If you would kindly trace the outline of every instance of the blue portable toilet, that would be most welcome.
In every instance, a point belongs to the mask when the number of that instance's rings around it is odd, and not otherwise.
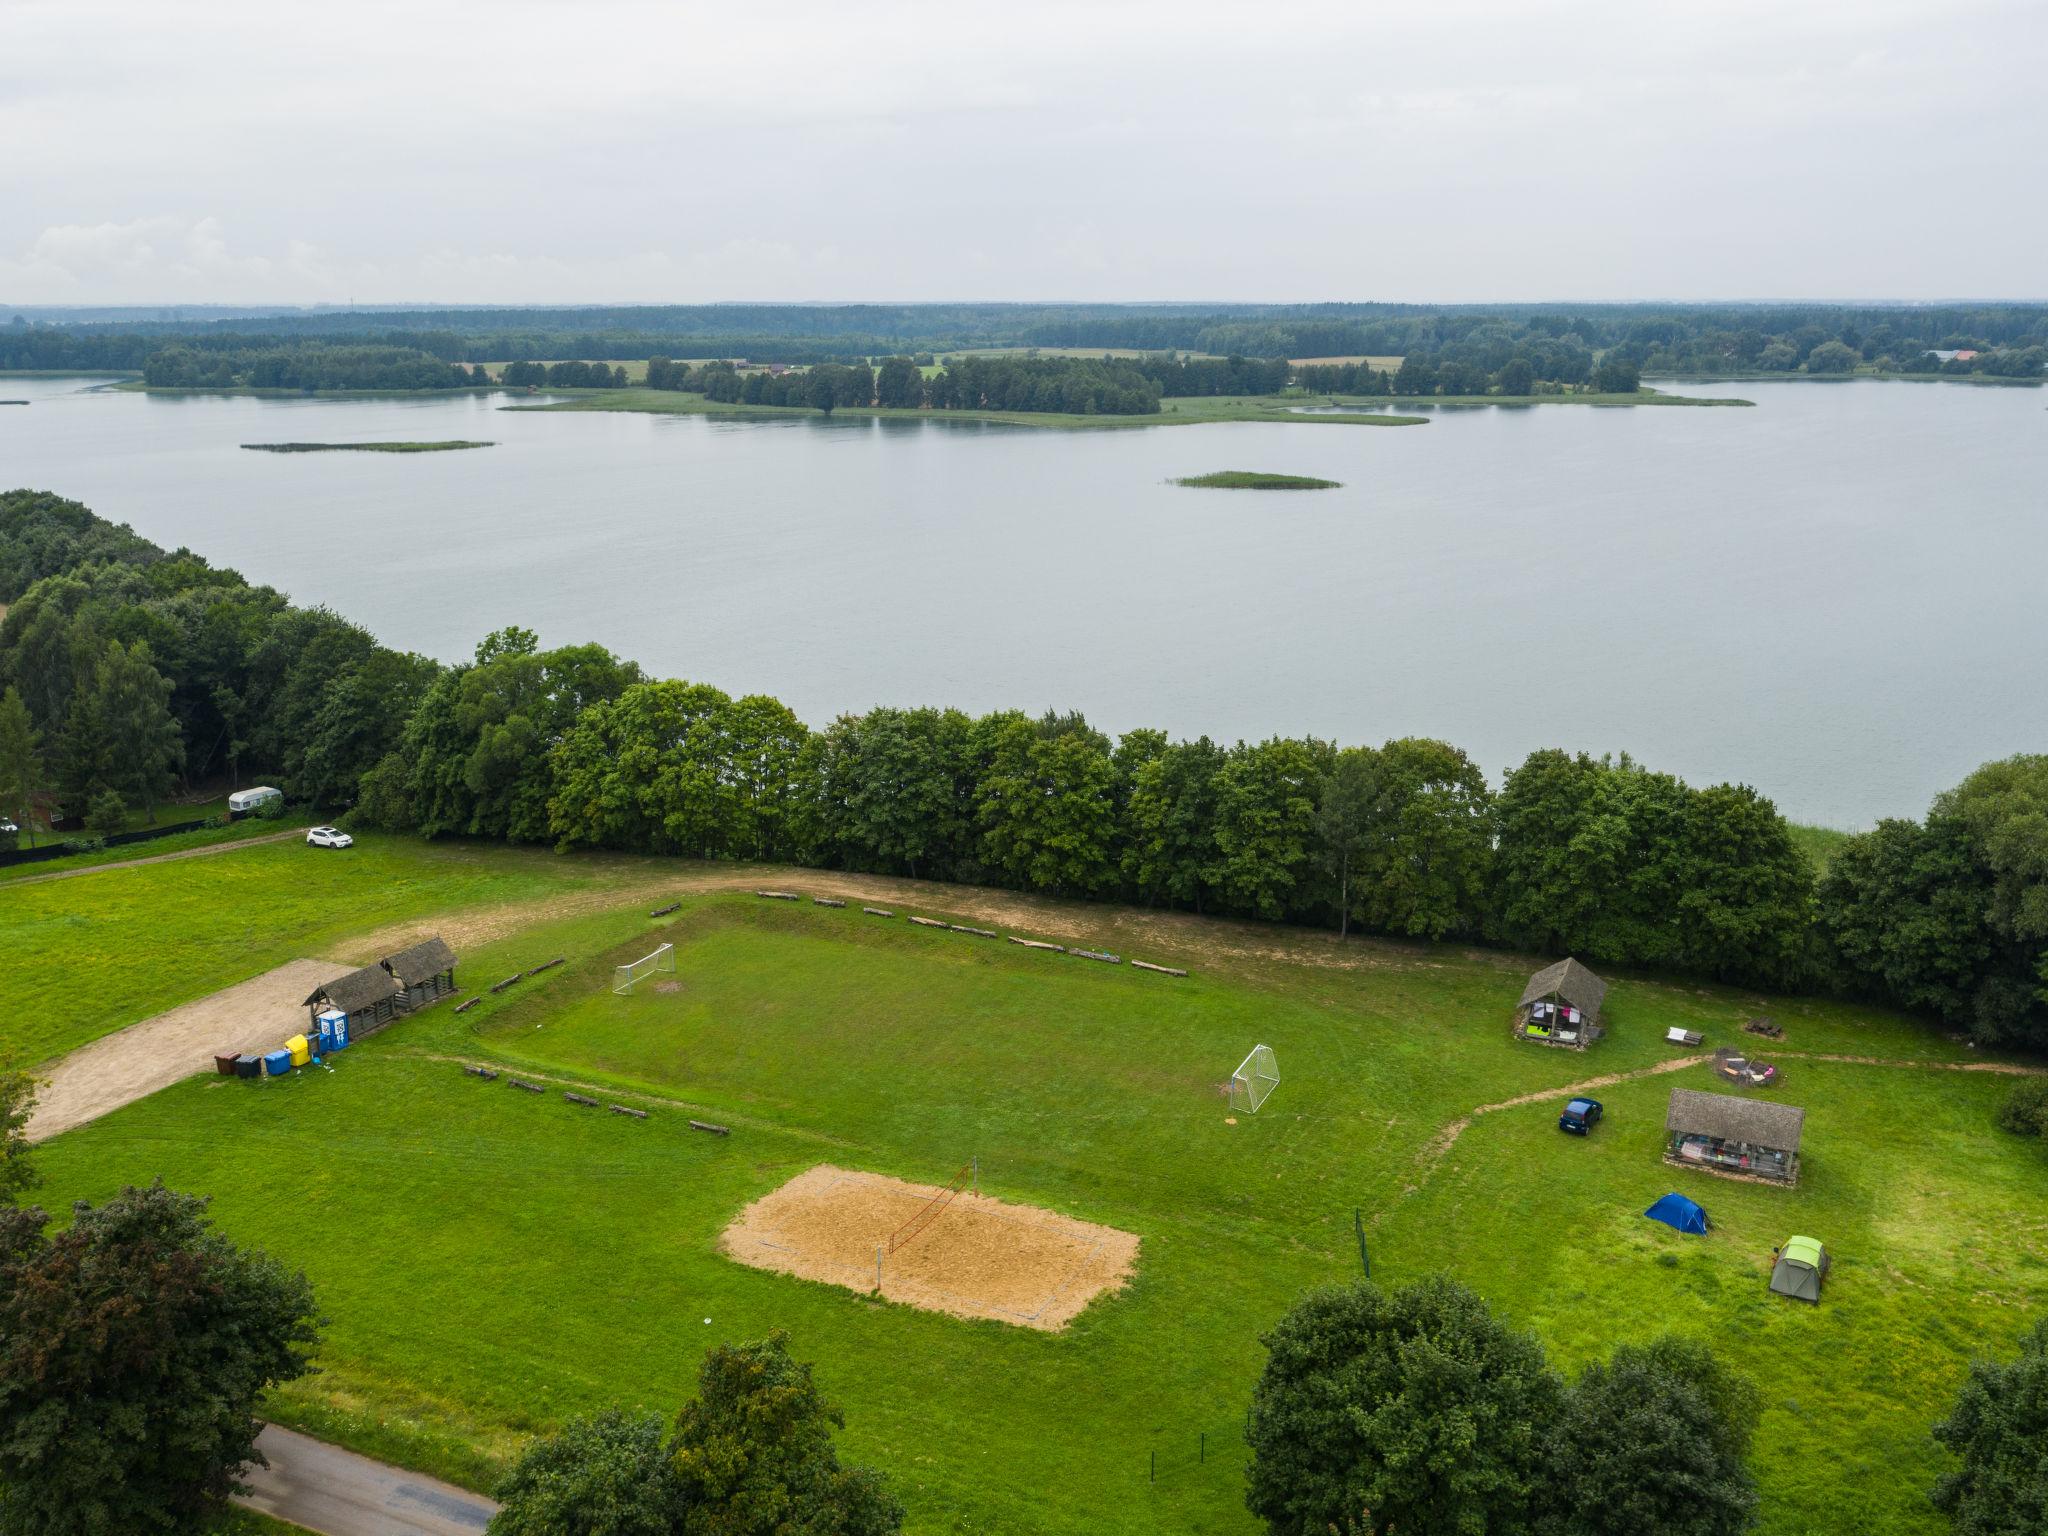
[[[329,1054],[348,1046],[348,1024],[346,1012],[336,1009],[328,1009],[316,1016],[316,1030],[321,1044],[321,1054]]]
[[[264,1058],[265,1074],[270,1077],[280,1077],[288,1073],[292,1067],[292,1054],[290,1050],[281,1049],[266,1054]]]
[[[1683,1233],[1704,1235],[1708,1230],[1708,1219],[1703,1207],[1683,1195],[1673,1192],[1661,1197],[1644,1214],[1651,1219],[1662,1222]]]

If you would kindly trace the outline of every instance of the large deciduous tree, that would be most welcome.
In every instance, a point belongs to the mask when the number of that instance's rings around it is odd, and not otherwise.
[[[1541,1528],[1545,1536],[1740,1536],[1755,1525],[1759,1499],[1747,1458],[1761,1402],[1753,1385],[1724,1366],[1703,1344],[1669,1336],[1646,1345],[1619,1345],[1607,1362],[1591,1364],[1565,1392],[1560,1412],[1545,1434],[1552,1451]]]
[[[0,697],[0,816],[17,823],[33,845],[37,796],[42,786],[42,740],[18,690],[10,685]]]
[[[2048,1527],[2048,1321],[2041,1321],[2022,1339],[2018,1355],[2009,1361],[1975,1360],[1948,1417],[1934,1427],[1934,1437],[1960,1459],[1960,1465],[1943,1476],[1932,1491],[1933,1504],[1947,1516],[1953,1536],[2037,1536]]]
[[[1537,1341],[1502,1324],[1476,1295],[1441,1275],[1391,1293],[1366,1282],[1311,1291],[1264,1339],[1270,1355],[1251,1403],[1247,1505],[1278,1536],[1324,1536],[1328,1531],[1408,1536],[1516,1536],[1531,1531],[1541,1500],[1545,1429],[1556,1411],[1559,1387]]]
[[[1251,747],[1241,743],[1228,754],[1217,779],[1217,879],[1226,900],[1236,910],[1269,919],[1300,915],[1316,909],[1316,800],[1330,754],[1327,744],[1315,741],[1275,738]]]
[[[1077,716],[1048,715],[1036,723],[1018,712],[987,717],[976,725],[978,755],[986,766],[980,777],[977,811],[986,862],[1013,884],[1029,889],[1075,895],[1096,894],[1113,878],[1116,849],[1113,801],[1116,777],[1107,740]]]
[[[1173,743],[1134,769],[1125,818],[1124,879],[1146,901],[1188,906],[1201,913],[1219,878],[1220,855],[1217,844],[1217,785],[1225,760],[1225,753],[1205,736],[1195,741]]]
[[[317,1338],[311,1292],[304,1278],[259,1252],[240,1249],[209,1224],[204,1201],[157,1186],[127,1190],[98,1209],[79,1203],[73,1225],[54,1236],[44,1233],[45,1213],[35,1208],[0,1208],[0,1531],[10,1536],[103,1536],[115,1532],[197,1533],[216,1517],[244,1465],[258,1460],[252,1411],[265,1389],[305,1374]]]
[[[894,1536],[904,1512],[875,1471],[841,1465],[831,1435],[845,1424],[843,1414],[817,1388],[810,1363],[793,1360],[780,1331],[757,1343],[712,1349],[700,1371],[699,1393],[678,1415],[671,1442],[670,1463],[685,1513],[677,1529],[685,1536],[779,1536],[799,1532],[828,1536]]]

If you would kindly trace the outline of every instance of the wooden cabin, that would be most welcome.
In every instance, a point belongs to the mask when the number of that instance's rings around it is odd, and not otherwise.
[[[407,949],[387,957],[378,964],[401,988],[400,1009],[407,1012],[435,1001],[455,991],[455,953],[439,936],[433,936]]]
[[[1681,1088],[1672,1090],[1667,1116],[1665,1161],[1676,1166],[1760,1179],[1787,1185],[1796,1184],[1804,1115],[1802,1108],[1767,1101]]]
[[[314,1021],[324,1011],[337,1010],[346,1015],[349,1037],[352,1042],[382,1029],[399,1016],[402,988],[380,964],[353,971],[317,987],[305,1001]]]
[[[1600,1016],[1608,984],[1576,960],[1568,957],[1532,975],[1516,1007],[1513,1026],[1515,1037],[1534,1043],[1582,1051],[1604,1032]]]

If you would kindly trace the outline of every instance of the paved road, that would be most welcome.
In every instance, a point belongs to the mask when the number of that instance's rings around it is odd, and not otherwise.
[[[472,1536],[483,1531],[499,1506],[484,1497],[442,1482],[384,1464],[275,1425],[265,1425],[256,1443],[271,1464],[267,1469],[252,1469],[244,1476],[252,1491],[237,1502],[324,1536]]]

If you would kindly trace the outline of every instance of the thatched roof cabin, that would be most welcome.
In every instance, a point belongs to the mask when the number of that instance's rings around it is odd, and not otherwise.
[[[380,966],[372,965],[351,972],[320,985],[304,1001],[309,1008],[334,1008],[351,1015],[374,1008],[377,1004],[395,998],[399,989],[392,976]]]
[[[1608,984],[1575,959],[1568,958],[1541,969],[1531,977],[1518,1002],[1513,1019],[1516,1036],[1534,1043],[1583,1049],[1603,1033],[1600,1015]]]
[[[380,964],[402,987],[411,988],[427,982],[444,973],[452,973],[457,959],[453,951],[439,936],[434,936],[386,958]]]
[[[1680,1166],[1706,1167],[1711,1171],[1735,1172],[1787,1183],[1796,1182],[1805,1111],[1798,1107],[1769,1101],[1681,1088],[1672,1090],[1666,1119],[1667,1143],[1666,1160]]]
[[[1531,977],[1518,1006],[1527,1007],[1537,1001],[1553,998],[1573,1006],[1596,1022],[1607,990],[1607,983],[1574,958],[1566,958],[1540,970]]]

